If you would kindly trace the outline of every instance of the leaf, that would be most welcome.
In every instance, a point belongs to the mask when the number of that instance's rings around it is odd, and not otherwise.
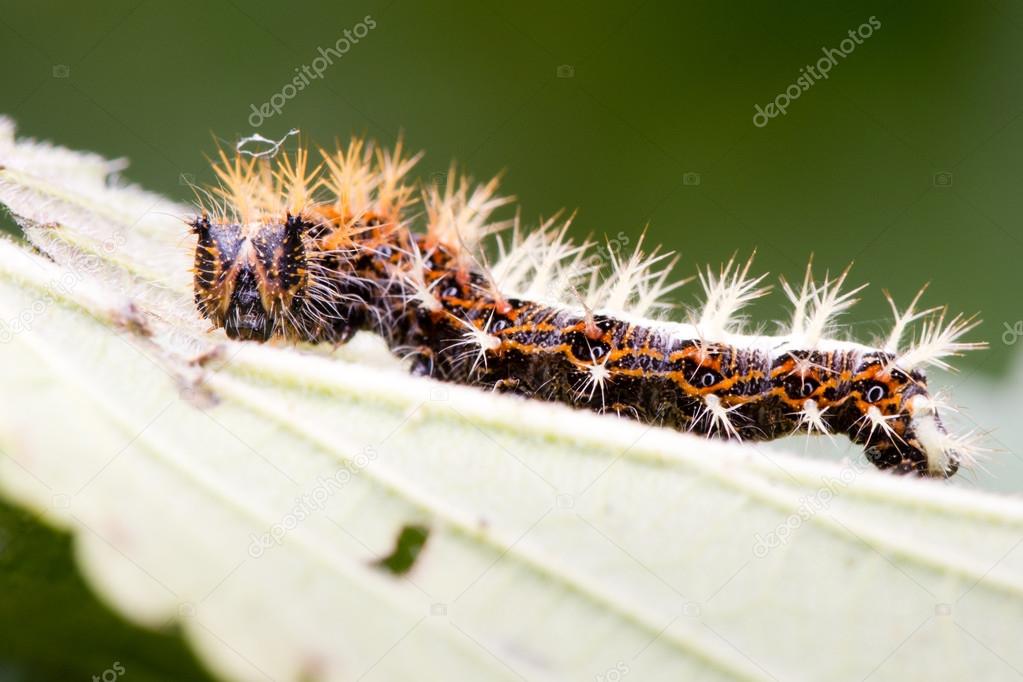
[[[109,179],[102,159],[0,137],[0,197],[47,259],[11,242],[0,241],[0,297],[2,390],[0,484],[4,495],[74,533],[79,564],[89,583],[130,620],[154,626],[177,620],[202,660],[226,679],[270,679],[723,680],[1001,679],[1023,667],[1018,641],[1023,605],[1023,507],[1018,500],[873,472],[860,461],[829,463],[743,444],[723,443],[550,405],[409,377],[372,336],[360,335],[341,350],[235,344],[207,330],[191,309],[189,238],[179,219],[188,209]]]
[[[72,564],[69,538],[38,523],[27,513],[0,502],[0,591],[5,595],[0,605],[0,623],[5,624],[0,644],[0,679],[24,681],[41,680],[91,679],[118,664],[131,671],[131,679],[152,682],[163,680],[209,680],[175,631],[155,633],[129,625],[108,610],[91,594]],[[61,642],[61,657],[54,656],[54,640]]]

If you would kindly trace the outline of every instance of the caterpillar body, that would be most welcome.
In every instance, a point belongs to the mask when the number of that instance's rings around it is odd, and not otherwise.
[[[740,310],[767,291],[762,275],[750,275],[751,261],[730,263],[699,275],[706,299],[684,324],[659,320],[665,294],[685,282],[671,281],[672,254],[642,252],[642,240],[628,257],[611,250],[594,259],[592,243],[574,244],[566,236],[569,221],[550,220],[526,235],[517,221],[493,221],[494,211],[512,200],[498,195],[496,180],[476,185],[451,170],[445,185],[419,189],[405,178],[420,156],[403,156],[401,144],[389,151],[355,139],[345,148],[319,151],[322,160],[314,166],[306,149],[272,155],[221,154],[212,164],[220,184],[198,192],[200,215],[189,222],[197,238],[194,271],[195,297],[200,313],[233,338],[343,343],[361,329],[380,334],[395,353],[409,359],[414,373],[604,412],[687,431],[733,439],[766,440],[796,432],[848,435],[879,469],[945,478],[973,460],[973,438],[947,434],[923,371],[926,364],[947,367],[946,358],[983,345],[959,340],[979,322],[960,315],[947,319],[943,308],[917,309],[920,293],[903,312],[891,301],[896,323],[888,339],[877,347],[834,339],[835,317],[849,308],[862,287],[845,291],[846,273],[816,282],[809,267],[800,287],[781,282],[794,308],[781,336],[743,334]],[[498,231],[512,236],[497,240],[499,257],[490,265],[481,244]],[[417,233],[410,209],[421,203],[425,227]],[[920,320],[913,344],[901,345],[908,327]],[[600,262],[607,259],[613,271],[601,279]]]

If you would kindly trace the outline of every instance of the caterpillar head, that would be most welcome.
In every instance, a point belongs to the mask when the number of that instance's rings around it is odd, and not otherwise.
[[[223,327],[230,338],[265,341],[276,336],[289,336],[296,333],[297,309],[301,307],[304,292],[308,283],[308,272],[303,235],[310,226],[299,217],[289,215],[281,222],[243,224],[224,222],[211,222],[206,215],[190,223],[197,237],[193,272],[196,302],[201,313],[216,326]]]
[[[953,476],[961,464],[970,458],[966,443],[948,434],[940,418],[935,400],[929,393],[925,375],[921,370],[904,371],[895,366],[893,356],[876,355],[863,358],[855,371],[850,392],[851,418],[849,422],[849,435],[852,440],[863,445],[868,459],[879,468],[942,478]]]

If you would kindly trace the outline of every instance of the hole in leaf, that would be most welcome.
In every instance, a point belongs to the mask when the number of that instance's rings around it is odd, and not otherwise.
[[[411,570],[428,538],[430,530],[426,527],[421,525],[404,525],[397,538],[393,551],[387,556],[376,561],[374,565],[396,575],[404,575]]]

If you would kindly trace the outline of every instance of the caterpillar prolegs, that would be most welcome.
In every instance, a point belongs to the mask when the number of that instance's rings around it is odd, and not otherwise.
[[[221,153],[213,165],[219,185],[199,192],[200,216],[190,222],[197,237],[194,272],[195,296],[199,311],[231,338],[343,343],[361,329],[376,333],[419,374],[572,405],[692,432],[735,439],[766,440],[797,432],[848,435],[878,468],[945,478],[972,461],[972,438],[948,435],[922,369],[984,344],[959,341],[978,321],[937,308],[917,310],[920,294],[902,311],[888,297],[896,319],[890,335],[876,347],[833,338],[836,316],[849,309],[862,287],[844,291],[847,273],[815,281],[809,266],[801,285],[781,284],[794,309],[782,335],[743,334],[740,310],[767,291],[763,275],[750,275],[751,262],[735,262],[699,273],[705,301],[683,324],[659,319],[665,294],[684,283],[669,279],[675,259],[656,250],[644,255],[641,240],[630,256],[609,248],[595,258],[593,243],[574,244],[565,236],[570,220],[551,220],[525,234],[517,220],[494,221],[493,212],[512,200],[498,195],[496,180],[477,185],[452,169],[444,186],[418,187],[405,178],[420,156],[404,156],[400,144],[388,151],[355,139],[345,148],[321,151],[315,164],[306,149],[269,156]],[[498,257],[490,264],[482,242],[496,233]],[[914,322],[918,327],[912,344],[901,340]],[[602,261],[608,261],[611,272],[602,277]]]

